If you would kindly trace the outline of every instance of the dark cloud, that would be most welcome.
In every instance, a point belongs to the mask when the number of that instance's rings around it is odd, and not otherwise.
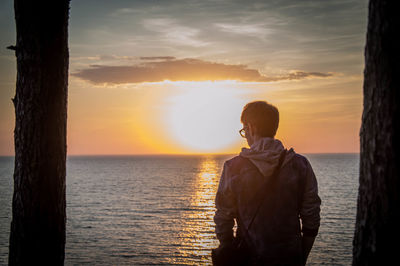
[[[172,57],[144,57],[148,60],[161,59],[161,61],[148,62],[131,66],[119,66],[91,65],[90,68],[83,69],[71,75],[96,84],[119,84],[132,83],[155,82],[160,82],[165,80],[176,81],[180,81],[235,80],[245,82],[267,82],[285,80],[297,80],[312,77],[328,77],[333,75],[329,73],[309,72],[298,71],[279,76],[269,77],[262,75],[257,69],[250,69],[245,65],[231,65],[187,58],[188,59],[172,59]]]
[[[320,78],[329,77],[333,75],[330,73],[313,72],[309,72],[297,71],[295,72],[289,73],[288,75],[284,76],[284,79],[292,80],[303,79],[309,77],[322,77]]]

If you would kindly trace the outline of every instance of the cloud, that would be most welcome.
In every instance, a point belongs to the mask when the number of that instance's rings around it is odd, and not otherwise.
[[[290,80],[294,80],[303,79],[309,77],[319,77],[323,78],[325,77],[329,77],[333,75],[332,73],[311,72],[298,71],[294,71],[290,73],[287,75],[283,77],[285,77],[284,79]]]
[[[123,66],[91,65],[90,67],[71,74],[71,75],[77,77],[95,84],[120,84],[133,83],[156,82],[161,82],[165,80],[176,81],[206,81],[211,80],[215,81],[222,80],[233,80],[245,82],[267,82],[287,80],[298,80],[312,77],[323,78],[333,75],[329,73],[294,71],[284,75],[268,77],[261,74],[258,70],[249,68],[245,65],[231,65],[206,61],[197,59],[185,58],[187,59],[176,59],[172,57],[144,57],[143,60],[157,60],[155,61],[141,63],[137,65]]]
[[[213,24],[222,31],[230,33],[243,35],[259,37],[264,37],[267,35],[268,31],[271,31],[266,25],[262,24],[238,24],[218,23]]]
[[[144,19],[142,22],[143,27],[149,30],[160,34],[162,40],[180,45],[187,46],[199,47],[208,45],[209,43],[203,40],[199,36],[202,31],[198,28],[181,25],[175,19],[165,18],[153,18],[151,19]]]
[[[152,60],[150,61],[157,60],[172,60],[176,58],[172,56],[152,56],[150,57],[140,57],[141,60]]]

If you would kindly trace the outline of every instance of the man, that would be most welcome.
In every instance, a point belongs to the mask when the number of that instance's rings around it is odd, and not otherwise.
[[[240,133],[247,141],[250,148],[243,148],[239,156],[225,162],[216,197],[216,212],[214,217],[217,237],[220,242],[220,247],[213,251],[213,260],[215,264],[268,265],[304,265],[312,247],[320,225],[320,207],[321,201],[318,195],[317,181],[310,164],[306,158],[296,153],[292,149],[286,150],[280,141],[274,138],[279,125],[279,113],[276,107],[264,101],[249,102],[244,108],[241,117],[243,128]],[[236,234],[232,231],[236,220],[237,226]],[[223,262],[230,258],[234,258],[234,262]]]

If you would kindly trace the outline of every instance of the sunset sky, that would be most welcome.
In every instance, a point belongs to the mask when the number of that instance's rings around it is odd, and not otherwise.
[[[288,148],[292,147],[299,153],[358,152],[362,108],[363,56],[367,18],[367,0],[300,1],[296,0],[252,1],[110,1],[72,0],[69,24],[69,47],[70,53],[68,111],[68,154],[145,154],[238,153],[246,144],[237,131],[241,129],[240,114],[247,101],[265,100],[275,105],[280,110],[280,125],[277,136]],[[13,135],[15,116],[11,98],[15,95],[16,61],[13,51],[4,48],[15,44],[16,37],[13,4],[12,0],[0,0],[0,155],[14,155]]]

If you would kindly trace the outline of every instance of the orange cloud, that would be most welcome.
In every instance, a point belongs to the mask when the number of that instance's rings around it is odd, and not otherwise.
[[[293,72],[280,76],[269,77],[262,75],[257,69],[250,69],[245,65],[231,65],[206,61],[197,59],[176,59],[173,57],[163,56],[165,57],[143,57],[140,59],[148,61],[137,65],[127,66],[119,66],[91,65],[89,68],[81,70],[71,75],[96,84],[122,84],[129,83],[160,82],[165,80],[176,81],[202,81],[235,80],[245,82],[268,82],[284,80],[296,80],[311,77],[328,77],[333,75],[331,73],[309,72],[299,71]]]

